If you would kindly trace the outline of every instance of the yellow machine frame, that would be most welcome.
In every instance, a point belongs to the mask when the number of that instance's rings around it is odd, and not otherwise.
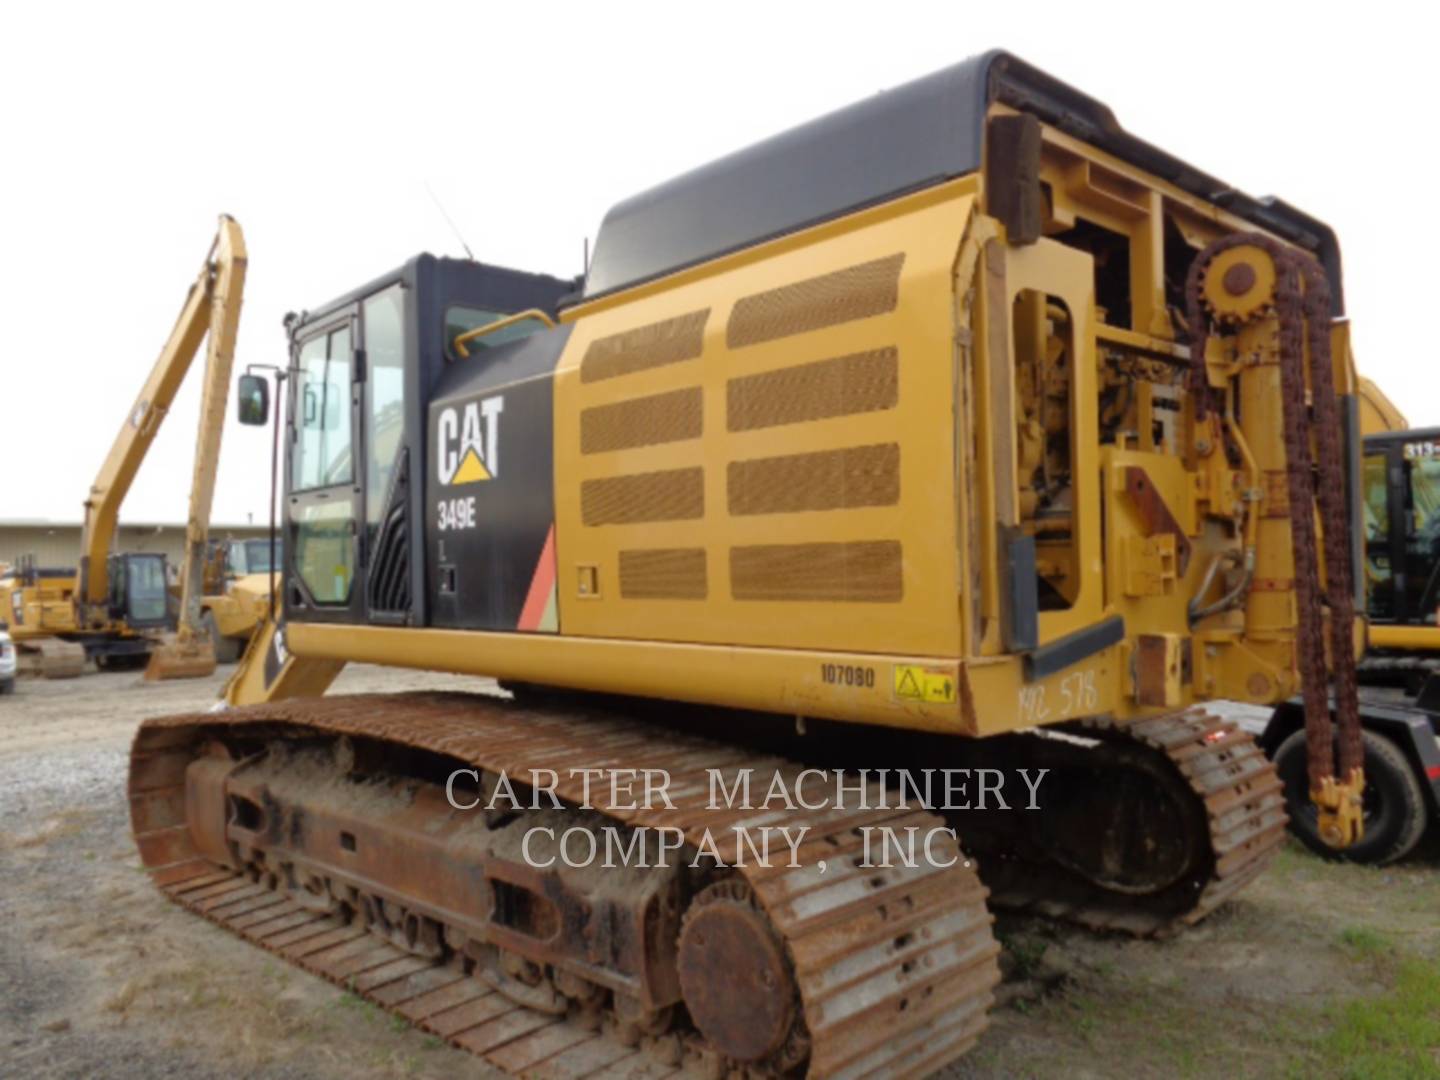
[[[1197,247],[1251,224],[1045,125],[1040,174],[1052,197],[1043,231],[1062,231],[1080,214],[1129,239],[1132,306],[1130,326],[1110,325],[1096,308],[1089,257],[1053,240],[1007,246],[1002,224],[984,214],[984,174],[972,175],[568,309],[561,317],[575,326],[555,376],[558,635],[291,624],[283,632],[283,671],[269,682],[259,663],[245,666],[226,690],[232,704],[321,691],[346,660],[373,662],[981,736],[1086,715],[1142,716],[1217,697],[1266,703],[1297,690],[1291,607],[1280,504],[1278,403],[1264,361],[1241,362],[1214,343],[1211,385],[1239,378],[1251,460],[1238,471],[1223,459],[1220,424],[1237,434],[1233,418],[1208,417],[1210,428],[1177,437],[1189,450],[1166,453],[1152,443],[1153,402],[1141,401],[1137,435],[1112,446],[1098,446],[1096,415],[1100,350],[1138,360],[1187,360],[1164,300],[1162,239],[1167,218]],[[1020,529],[1016,452],[1015,342],[1005,312],[1027,287],[1063,301],[1070,314],[1074,351],[1070,435],[1076,491],[1076,593],[1068,610],[1041,612],[1037,645],[1064,654],[1067,642],[1123,617],[1124,634],[1045,674],[1005,647],[1000,615],[1004,570],[993,523]],[[734,431],[726,416],[732,382],[788,362],[889,348],[901,354],[895,406],[826,423]],[[897,595],[888,602],[736,602],[725,549],[753,543],[842,543],[897,536],[903,540]],[[893,506],[751,519],[725,512],[736,469],[752,458],[889,444],[899,446],[898,497]],[[900,261],[894,306],[861,320],[734,345],[736,306],[782,282],[803,283],[887,259]],[[583,413],[696,386],[704,399],[702,435],[690,442],[586,456],[579,445]],[[619,474],[676,472],[700,471],[700,514],[687,520],[585,527],[584,485]],[[593,345],[636,328],[662,326],[704,311],[699,364],[669,364],[614,380],[586,381],[585,357]],[[705,603],[624,598],[617,575],[621,550],[640,542],[645,548],[706,552]],[[1251,627],[1237,608],[1188,624],[1189,604],[1225,590],[1209,563],[1228,552],[1237,566],[1260,529],[1267,530],[1266,593],[1251,597]],[[1181,570],[1175,535],[1158,533],[1125,490],[1131,469],[1141,470],[1184,535],[1196,537],[1196,556]],[[1336,382],[1342,394],[1355,391],[1345,325],[1336,323]],[[252,656],[269,647],[274,627],[252,641]]]

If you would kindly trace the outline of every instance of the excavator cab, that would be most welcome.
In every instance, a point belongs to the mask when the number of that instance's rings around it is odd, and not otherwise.
[[[113,620],[122,621],[132,629],[164,628],[171,620],[168,599],[167,559],[161,553],[124,553],[109,556],[107,570],[109,586],[108,605],[109,615]]]
[[[271,542],[268,537],[242,539],[209,540],[206,554],[206,594],[221,591],[227,584],[248,575],[267,573],[271,568]],[[283,546],[277,542],[275,552],[277,564],[283,557]]]
[[[440,579],[427,584],[425,562],[410,557],[412,546],[427,542],[411,524],[426,521],[427,494],[422,471],[433,404],[453,386],[476,379],[527,386],[513,402],[516,422],[528,426],[531,461],[515,460],[507,479],[547,499],[550,485],[550,374],[568,333],[553,327],[551,315],[574,283],[556,278],[426,254],[319,309],[290,320],[291,353],[284,438],[288,448],[282,533],[285,618],[313,622],[381,622],[422,625],[430,619],[427,594],[453,597]],[[240,421],[265,424],[270,410],[265,379],[247,374],[238,387]],[[538,352],[525,352],[525,342],[537,331],[554,340]],[[528,567],[512,570],[522,599],[534,558]],[[533,548],[539,554],[549,522],[548,511]]]
[[[1369,615],[1377,627],[1428,628],[1440,646],[1437,610],[1440,606],[1440,428],[1392,432],[1365,439],[1364,497],[1367,595]]]

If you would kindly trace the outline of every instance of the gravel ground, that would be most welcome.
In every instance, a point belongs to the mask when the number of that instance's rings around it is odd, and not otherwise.
[[[224,671],[209,679],[145,685],[136,674],[93,674],[64,682],[22,681],[17,697],[0,699],[0,1004],[0,1075],[43,1077],[258,1077],[279,1080],[318,1077],[499,1077],[486,1064],[402,1025],[320,980],[296,971],[169,904],[150,886],[131,845],[124,788],[130,737],[144,717],[208,707],[223,681]],[[337,692],[476,687],[479,681],[355,666],[337,681]]]
[[[64,682],[24,681],[17,695],[0,703],[0,1075],[49,1077],[495,1077],[494,1069],[173,907],[150,886],[131,847],[123,788],[129,742],[138,722],[148,716],[207,707],[224,673],[211,679],[144,685],[135,674],[95,674]],[[1291,846],[1263,878],[1198,928],[1167,943],[1099,936],[1035,920],[1001,919],[1005,979],[991,1025],[977,1050],[944,1074],[956,1078],[1282,1075],[1307,1061],[1305,1049],[1336,1002],[1387,991],[1386,971],[1350,946],[1376,932],[1419,956],[1440,956],[1440,875],[1435,854],[1387,871],[1329,866]],[[342,674],[336,692],[485,687],[479,680],[354,667]]]

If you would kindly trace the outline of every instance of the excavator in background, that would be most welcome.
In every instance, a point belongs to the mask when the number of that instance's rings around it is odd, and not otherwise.
[[[243,652],[253,634],[269,614],[272,590],[278,586],[278,571],[271,573],[271,541],[267,539],[210,541],[204,572],[200,616],[200,629],[211,641],[216,660],[225,664],[234,663]]]
[[[239,222],[223,215],[206,266],[171,335],[161,362],[178,369],[177,385],[198,349],[202,338],[207,338],[207,353],[188,511],[184,556],[180,570],[180,602],[176,631],[152,651],[145,673],[146,681],[207,676],[216,670],[217,617],[214,610],[204,605],[209,525],[241,309],[248,256]],[[237,607],[245,601],[221,593],[210,595],[224,608]]]
[[[51,678],[81,675],[88,657],[103,669],[163,666],[166,673],[204,674],[215,669],[214,655],[205,661],[208,636],[200,643],[199,622],[200,573],[237,329],[246,258],[241,227],[226,215],[173,329],[111,447],[86,501],[78,568],[47,568],[22,557],[0,583],[0,595],[8,598],[10,633],[29,669]],[[187,554],[182,576],[182,600],[176,644],[155,659],[170,620],[166,556],[158,553],[110,553],[120,508],[205,335],[209,334],[206,383],[187,531]]]
[[[1362,637],[1348,498],[1359,494],[1359,428],[1338,244],[1327,225],[1276,199],[1255,199],[1123,131],[1108,107],[1012,56],[994,51],[865,100],[638,194],[610,209],[581,281],[424,255],[290,321],[279,614],[254,639],[216,711],[147,720],[133,742],[128,789],[136,846],[157,887],[178,903],[517,1075],[922,1077],[965,1053],[981,1035],[999,976],[992,909],[1025,910],[1139,936],[1173,933],[1203,918],[1261,873],[1285,838],[1282,783],[1253,739],[1203,706],[1216,698],[1270,705],[1304,692],[1308,786],[1326,842],[1341,848],[1360,838],[1363,789],[1353,667]],[[349,661],[497,678],[511,693],[322,696]],[[1043,776],[1035,813],[963,786],[975,776]],[[241,421],[266,423],[270,384],[243,376]],[[757,857],[759,828],[799,837],[792,857]],[[898,840],[898,858],[871,851],[872,828]]]
[[[99,599],[87,603],[76,568],[40,566],[24,555],[0,579],[0,594],[8,603],[7,617],[23,674],[55,679],[81,676],[88,658],[102,670],[130,670],[145,664],[158,636],[170,623],[167,596],[167,562],[163,553],[106,553],[95,565]]]
[[[1316,814],[1307,797],[1302,707],[1298,702],[1281,704],[1259,738],[1286,785],[1292,831],[1316,853],[1380,866],[1401,859],[1414,850],[1440,815],[1440,558],[1440,428],[1411,428],[1405,416],[1370,379],[1360,378],[1357,395],[1364,450],[1360,507],[1368,631],[1366,654],[1357,668],[1366,783],[1364,838],[1337,853],[1318,834]]]

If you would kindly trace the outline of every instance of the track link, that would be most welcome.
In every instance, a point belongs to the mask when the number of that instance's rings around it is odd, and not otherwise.
[[[665,769],[675,809],[607,807],[594,791],[588,800],[596,810],[625,825],[678,828],[697,846],[704,831],[744,824],[809,827],[797,866],[740,867],[746,885],[780,939],[800,1000],[810,1049],[805,1074],[812,1077],[921,1077],[967,1052],[984,1029],[999,974],[986,889],[951,839],[955,865],[879,868],[861,865],[860,825],[941,826],[940,818],[919,809],[711,810],[706,768],[750,768],[766,778],[775,770],[793,783],[801,767],[600,713],[531,711],[499,699],[457,694],[409,694],[326,698],[148,720],[133,745],[129,790],[136,843],[156,885],[173,901],[514,1074],[547,1078],[720,1076],[735,1065],[707,1052],[698,1034],[637,1040],[609,1017],[598,1026],[591,1017],[531,1010],[470,973],[460,956],[417,956],[337,915],[313,911],[253,879],[200,856],[186,820],[186,769],[209,740],[246,733],[268,738],[298,735],[362,738],[443,755],[466,767],[519,776],[541,766],[559,773],[558,796],[578,805],[584,790],[568,769]],[[737,840],[721,855],[734,866]]]
[[[1091,719],[1076,728],[1077,734],[1094,736],[1111,746],[1134,742],[1165,756],[1202,806],[1211,846],[1205,873],[1194,875],[1178,899],[1172,891],[1165,906],[1158,906],[1150,896],[1117,894],[1093,885],[1056,877],[1053,871],[1018,860],[1000,864],[987,860],[994,907],[1022,911],[1075,922],[1093,929],[1121,931],[1141,936],[1167,936],[1201,920],[1262,873],[1284,841],[1288,819],[1281,780],[1257,743],[1234,723],[1195,709],[1120,725],[1107,719]]]

